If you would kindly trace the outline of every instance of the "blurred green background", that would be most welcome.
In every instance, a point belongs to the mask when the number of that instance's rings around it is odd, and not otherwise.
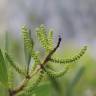
[[[68,73],[64,76],[59,79],[54,80],[50,80],[50,82],[46,82],[36,90],[33,92],[37,94],[32,95],[34,96],[96,96],[96,0],[0,0],[0,46],[1,50],[6,48],[8,52],[15,56],[16,61],[17,61],[22,64],[25,63],[24,56],[23,39],[22,41],[20,29],[22,25],[28,25],[32,30],[32,38],[34,39],[35,43],[36,49],[42,52],[42,55],[44,50],[39,46],[38,45],[38,41],[36,37],[35,28],[39,26],[40,24],[44,24],[49,28],[55,29],[54,30],[54,41],[55,45],[58,38],[58,35],[61,34],[62,36],[62,42],[56,54],[57,57],[65,58],[70,57],[74,55],[80,51],[80,48],[87,44],[88,48],[88,49],[84,56],[78,61],[80,62],[73,63]],[[2,96],[7,93],[6,92],[2,86],[0,88],[0,96]]]

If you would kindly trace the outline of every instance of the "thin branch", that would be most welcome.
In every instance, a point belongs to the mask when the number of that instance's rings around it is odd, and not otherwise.
[[[13,96],[23,90],[27,84],[29,80],[30,79],[24,79],[20,85],[15,88],[16,89],[10,90],[10,92],[11,96]]]
[[[28,82],[33,76],[39,72],[41,71],[39,70],[44,70],[44,65],[48,62],[50,58],[55,52],[59,46],[61,41],[61,37],[59,37],[57,45],[47,56],[42,64],[38,64],[37,68],[36,68],[32,74],[33,75],[28,75],[28,78],[26,75],[26,77],[21,83],[21,84],[12,90],[9,90],[9,92],[10,96],[14,96],[15,95],[21,91],[25,88]]]

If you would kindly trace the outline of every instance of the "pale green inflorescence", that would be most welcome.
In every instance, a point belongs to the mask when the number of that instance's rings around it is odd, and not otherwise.
[[[53,49],[53,30],[51,29],[49,29],[48,34],[48,39],[49,47],[49,51]]]
[[[64,76],[64,74],[68,71],[69,67],[68,65],[67,68],[60,72],[56,72],[52,70],[46,69],[45,70],[48,75],[53,78],[58,78]]]
[[[26,75],[23,69],[23,68],[20,67],[20,64],[19,66],[16,62],[15,64],[15,60],[14,62],[11,56],[10,57],[8,53],[5,53],[5,56],[9,63],[16,71],[17,72],[24,76]]]
[[[36,66],[36,65],[40,63],[40,61],[36,53],[33,48],[34,46],[33,45],[33,41],[30,37],[30,33],[29,35],[30,31],[26,26],[23,26],[21,31],[22,31],[24,42],[25,47],[26,47],[29,52],[29,53],[32,57],[34,59],[35,63],[32,70],[34,70]]]
[[[46,27],[42,24],[42,26],[41,24],[39,28],[36,28],[37,36],[42,46],[42,47],[46,49],[46,52],[50,52],[51,49],[52,51],[53,45],[53,39],[52,41],[53,37],[53,31],[51,30],[47,31]]]
[[[69,59],[63,59],[51,58],[50,61],[56,63],[65,64],[74,62],[78,60],[83,56],[87,49],[87,46],[84,46],[79,53],[75,56]]]

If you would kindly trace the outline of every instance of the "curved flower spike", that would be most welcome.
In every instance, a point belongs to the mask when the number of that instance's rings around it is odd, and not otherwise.
[[[87,46],[85,46],[81,49],[80,53],[79,53],[75,56],[73,58],[67,59],[62,59],[50,58],[50,60],[51,62],[63,64],[70,63],[74,62],[80,59],[84,54],[87,49]]]
[[[49,70],[46,68],[47,69],[44,68],[46,73],[51,77],[54,78],[58,78],[62,76],[68,71],[69,67],[68,65],[67,68],[64,70],[60,72],[56,72],[51,70]]]

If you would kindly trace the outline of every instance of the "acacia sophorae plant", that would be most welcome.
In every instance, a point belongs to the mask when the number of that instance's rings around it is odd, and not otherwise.
[[[87,48],[87,46],[84,46],[78,54],[71,58],[67,59],[63,59],[53,57],[54,54],[60,45],[60,44],[62,40],[61,36],[58,36],[58,40],[56,45],[54,47],[53,40],[53,31],[49,29],[47,29],[44,25],[40,25],[40,27],[36,28],[37,37],[40,42],[41,46],[45,49],[45,57],[42,61],[42,59],[40,59],[40,51],[38,55],[38,53],[34,48],[34,43],[32,39],[30,34],[31,30],[26,26],[23,26],[21,30],[23,36],[24,44],[24,48],[26,48],[29,57],[33,59],[34,62],[30,68],[30,63],[29,62],[26,66],[24,65],[23,64],[24,68],[22,68],[19,64],[15,63],[15,62],[6,50],[4,52],[4,57],[2,52],[0,49],[0,80],[1,84],[7,87],[9,96],[32,96],[33,92],[33,90],[37,88],[42,81],[43,83],[43,81],[45,77],[49,77],[54,78],[54,79],[62,76],[67,72],[69,68],[69,64],[78,60],[83,56]],[[23,76],[23,80],[20,82],[19,83],[21,84],[17,84],[16,86],[11,85],[13,84],[12,81],[13,78],[9,74],[11,70],[11,74],[13,69],[14,70],[21,76]],[[61,64],[68,67],[65,67],[59,72],[55,70],[55,71],[49,66],[55,63],[58,63],[61,67]],[[9,72],[9,69],[5,66],[8,66],[8,63],[11,69]]]

